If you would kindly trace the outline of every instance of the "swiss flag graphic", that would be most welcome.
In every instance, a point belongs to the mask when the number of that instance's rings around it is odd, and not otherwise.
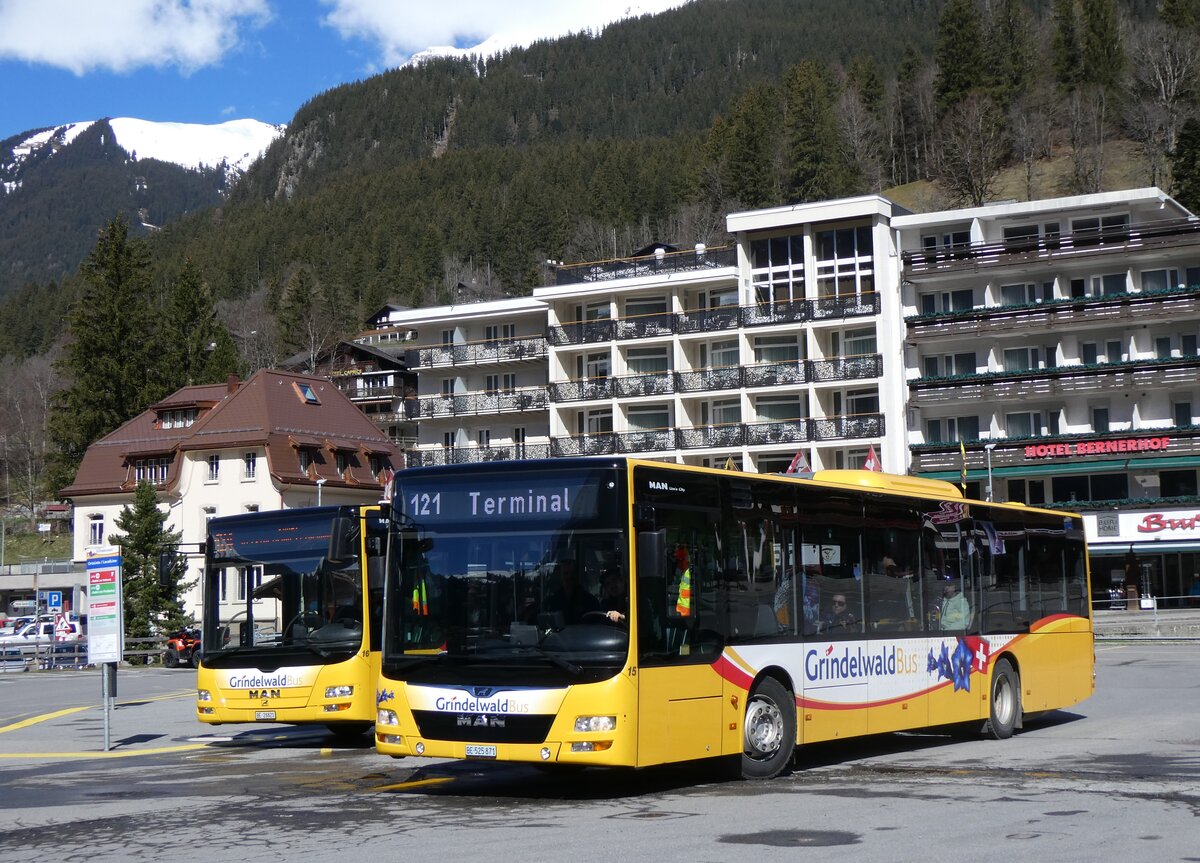
[[[972,636],[964,638],[964,641],[973,654],[973,670],[981,674],[986,674],[990,658],[990,645],[986,640],[979,637]]]
[[[863,465],[863,469],[878,472],[882,472],[882,464],[872,444],[869,450],[866,459]]]

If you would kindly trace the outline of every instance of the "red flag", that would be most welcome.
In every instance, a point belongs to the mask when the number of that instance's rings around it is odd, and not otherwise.
[[[872,444],[869,450],[866,459],[863,465],[863,469],[878,472],[882,472],[882,464]]]
[[[394,472],[390,466],[383,470],[379,478],[383,488],[382,499],[389,501],[393,498]]]
[[[812,470],[808,461],[802,450],[798,450],[791,462],[785,473],[790,474],[811,473]]]

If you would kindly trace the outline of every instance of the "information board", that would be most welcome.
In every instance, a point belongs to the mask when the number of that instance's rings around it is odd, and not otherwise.
[[[87,611],[88,623],[88,660],[89,664],[117,663],[121,661],[123,650],[123,625],[120,551],[116,548],[105,548],[89,552],[87,561],[88,583]]]

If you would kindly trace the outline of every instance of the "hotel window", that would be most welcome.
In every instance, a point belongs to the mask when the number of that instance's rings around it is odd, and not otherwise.
[[[740,355],[738,340],[728,340],[716,341],[709,344],[701,344],[699,348],[700,367],[706,369],[713,369],[735,367],[739,365]]]
[[[656,347],[654,348],[630,348],[627,353],[627,367],[631,375],[659,374],[669,371],[670,366],[667,347]]]
[[[924,376],[929,377],[938,377],[944,375],[948,377],[966,375],[972,375],[977,373],[977,364],[975,352],[964,352],[956,354],[941,356],[932,356],[923,358]]]
[[[921,296],[922,314],[951,313],[951,312],[968,311],[974,308],[974,292],[970,289],[961,289],[953,291],[925,294]]]
[[[516,457],[521,458],[525,457],[526,449],[527,429],[524,427],[514,427],[512,434],[512,438]]]
[[[1003,353],[1003,370],[1007,372],[1032,370],[1037,368],[1037,349],[1030,347],[1005,349]]]
[[[453,450],[456,445],[456,433],[451,431],[443,432],[443,440],[442,444],[444,450]]]
[[[219,482],[220,459],[219,455],[214,454],[207,457],[207,482]]]
[[[1092,416],[1092,425],[1094,433],[1106,433],[1110,431],[1110,416],[1108,407],[1094,407],[1091,412]]]
[[[484,329],[484,340],[489,346],[493,346],[498,342],[499,336],[499,329],[497,325],[486,325]]]
[[[634,318],[652,315],[661,315],[667,313],[668,309],[667,299],[661,295],[657,297],[630,298],[625,301],[625,315],[629,318]]]
[[[247,480],[253,480],[256,476],[257,456],[256,452],[245,452],[243,459],[244,469],[243,478]]]
[[[597,353],[590,353],[577,358],[578,377],[586,379],[605,379],[609,378],[610,362],[610,354],[606,351]]]
[[[1101,217],[1088,217],[1073,219],[1071,224],[1073,235],[1072,241],[1074,245],[1079,246],[1093,245],[1098,243],[1101,237],[1122,234],[1128,230],[1129,222],[1128,213]]]
[[[1165,470],[1160,472],[1160,496],[1165,497],[1194,497],[1198,495],[1197,474],[1195,469],[1187,469],[1185,470]]]
[[[1010,438],[1023,438],[1040,436],[1042,432],[1040,411],[1024,412],[1010,413],[1006,415],[1006,436]]]
[[[487,448],[491,446],[491,436],[490,429],[479,429],[476,433],[476,442],[479,448]]]
[[[488,395],[494,395],[499,392],[500,380],[500,376],[496,374],[490,374],[485,377],[485,393]]]
[[[1179,271],[1175,269],[1158,269],[1160,270],[1145,271],[1141,272],[1141,286],[1143,291],[1160,291],[1182,285],[1179,279]]]
[[[879,413],[879,400],[877,390],[861,390],[848,392],[846,395],[847,413],[852,416],[858,416],[866,414]]]
[[[750,252],[752,272],[752,289],[755,302],[761,306],[795,301],[804,299],[804,242],[802,234],[764,239],[755,239],[750,244]]]
[[[1157,359],[1170,359],[1172,354],[1171,349],[1171,336],[1161,336],[1154,339],[1155,351],[1155,355]]]
[[[104,519],[103,515],[90,515],[89,520],[88,545],[105,545],[105,534]]]
[[[1012,284],[1001,286],[1001,299],[1003,305],[1008,306],[1032,304],[1037,298],[1037,286],[1033,284]]]
[[[964,416],[929,420],[926,425],[926,443],[935,443],[965,441],[974,441],[979,439],[979,416]]]
[[[741,419],[741,399],[723,399],[701,404],[701,417],[702,425],[726,425],[739,423]]]
[[[577,307],[577,314],[580,320],[588,321],[607,320],[611,318],[611,304],[608,302],[597,302],[581,307]]]
[[[337,474],[344,478],[350,467],[350,462],[348,454],[340,449],[335,452],[335,461]]]
[[[504,392],[509,393],[514,392],[517,386],[517,375],[514,373],[505,373],[502,377],[502,388]]]
[[[443,378],[441,381],[441,391],[443,396],[453,395],[455,391],[455,378]]]
[[[832,352],[834,356],[847,357],[854,357],[871,355],[877,352],[877,342],[875,329],[871,327],[848,330],[843,334],[835,332],[832,335]]]
[[[1110,363],[1120,363],[1122,360],[1122,343],[1118,340],[1108,340],[1105,345],[1106,361]]]
[[[759,336],[754,338],[753,345],[754,363],[794,364],[799,361],[801,355],[798,334],[787,334],[783,335]]]
[[[1093,342],[1089,342],[1080,344],[1080,356],[1081,362],[1085,365],[1094,365],[1098,363],[1098,345]]]
[[[1194,357],[1198,354],[1197,345],[1197,338],[1196,334],[1184,334],[1180,336],[1180,352],[1182,356],[1189,357]]]
[[[670,409],[667,405],[643,405],[630,407],[628,411],[629,428],[633,431],[653,431],[671,428]]]
[[[1018,502],[1033,506],[1045,504],[1045,489],[1043,480],[1010,479],[1007,483],[1007,500],[1011,502]]]
[[[1091,282],[1092,286],[1092,296],[1100,297],[1121,294],[1127,292],[1127,279],[1125,273],[1118,273],[1093,277]]]
[[[506,323],[501,326],[501,337],[503,341],[510,342],[516,340],[516,326],[512,323]]]
[[[306,448],[298,448],[298,459],[300,471],[303,473],[307,473],[312,465],[312,456],[310,450]]]
[[[761,396],[755,400],[755,411],[760,421],[775,422],[803,420],[804,416],[804,411],[800,395],[785,395],[783,396]]]
[[[817,292],[819,297],[851,297],[874,292],[872,228],[868,225],[820,231],[815,235],[815,245],[817,277]]]
[[[589,435],[611,434],[613,427],[613,420],[611,410],[603,409],[580,412],[577,417],[577,429],[580,434]]]
[[[1193,418],[1192,405],[1191,401],[1177,401],[1172,404],[1172,408],[1174,423],[1178,427],[1185,427],[1193,424]]]

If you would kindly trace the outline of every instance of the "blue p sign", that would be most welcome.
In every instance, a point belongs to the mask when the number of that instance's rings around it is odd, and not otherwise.
[[[63,605],[63,596],[61,591],[46,591],[47,610],[53,612],[61,612]]]

